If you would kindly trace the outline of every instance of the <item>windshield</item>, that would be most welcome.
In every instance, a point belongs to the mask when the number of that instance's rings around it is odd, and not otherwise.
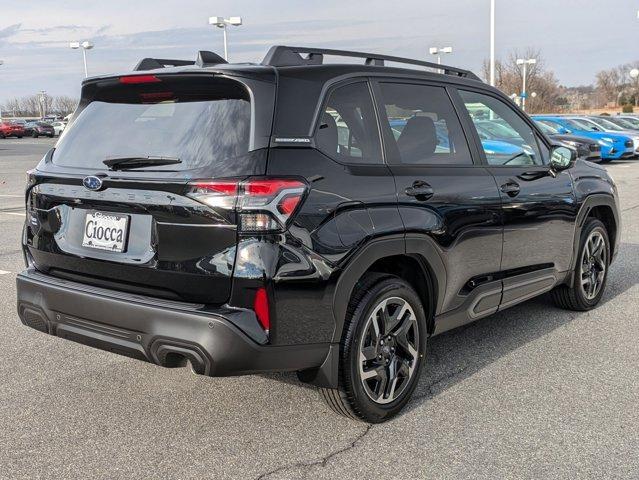
[[[481,128],[485,130],[494,137],[499,138],[516,138],[518,135],[516,131],[509,127],[496,121],[479,121],[475,123]]]
[[[624,118],[607,118],[606,120],[615,124],[627,130],[637,130],[639,127],[639,122],[633,123],[630,119]]]
[[[635,130],[637,129],[637,125],[633,125],[631,122],[626,119],[620,118],[611,118],[606,120],[613,123],[625,129]]]
[[[594,124],[580,120],[574,119],[564,119],[564,122],[572,128],[576,130],[594,131],[598,131],[598,126]]]
[[[623,128],[611,122],[606,119],[600,118],[593,118],[589,120],[595,123],[604,129],[608,130],[617,131],[623,131]]]
[[[60,166],[105,169],[104,160],[125,157],[172,157],[181,159],[179,164],[152,166],[151,170],[185,170],[197,168],[241,156],[248,152],[251,120],[251,106],[247,91],[238,83],[231,80],[200,76],[200,78],[172,78],[164,77],[152,83],[138,84],[117,84],[97,91],[93,100],[83,109],[58,143],[52,161]]]
[[[624,121],[631,125],[633,129],[638,129],[639,127],[639,118],[629,117],[623,117],[622,119],[618,119]]]
[[[540,121],[535,122],[542,132],[547,135],[553,135],[558,133],[558,130],[552,127],[547,124]]]

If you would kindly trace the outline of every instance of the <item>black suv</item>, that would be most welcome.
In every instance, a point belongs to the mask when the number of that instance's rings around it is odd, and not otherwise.
[[[619,249],[620,219],[616,187],[604,168],[575,158],[575,151],[552,143],[508,98],[467,71],[420,61],[358,52],[276,46],[260,64],[229,64],[211,52],[199,52],[197,62],[144,58],[133,73],[89,78],[83,82],[81,101],[64,136],[28,176],[23,244],[27,269],[17,276],[18,312],[23,324],[47,333],[167,367],[189,366],[200,375],[220,376],[272,371],[297,371],[301,381],[320,386],[327,403],[338,413],[372,422],[388,420],[408,402],[426,358],[428,338],[549,291],[560,308],[590,310],[601,300],[610,263]],[[518,134],[511,141],[481,140],[475,125],[480,121],[505,124]],[[326,55],[351,58],[351,64],[325,64]],[[402,67],[399,63],[438,69],[439,73]]]

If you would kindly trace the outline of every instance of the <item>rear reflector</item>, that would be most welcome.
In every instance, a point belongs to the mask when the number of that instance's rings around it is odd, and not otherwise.
[[[256,292],[254,302],[254,310],[258,320],[263,329],[268,333],[270,329],[270,314],[269,309],[268,296],[265,288],[261,286]]]
[[[127,76],[119,77],[119,82],[125,84],[133,84],[152,83],[156,83],[161,81],[157,76],[153,75],[133,75]]]

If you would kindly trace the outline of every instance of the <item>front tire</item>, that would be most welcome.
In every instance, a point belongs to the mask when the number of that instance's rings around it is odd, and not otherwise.
[[[323,398],[336,413],[373,423],[386,421],[399,413],[409,400],[418,382],[425,352],[427,336],[427,321],[420,298],[411,286],[399,277],[382,274],[366,274],[358,284],[348,308],[340,348],[338,389],[322,389]]]
[[[604,224],[596,218],[589,218],[582,231],[576,266],[574,271],[573,286],[563,285],[557,287],[551,292],[555,304],[561,308],[577,311],[586,311],[595,307],[600,301],[604,293],[610,261],[610,246],[608,234]]]

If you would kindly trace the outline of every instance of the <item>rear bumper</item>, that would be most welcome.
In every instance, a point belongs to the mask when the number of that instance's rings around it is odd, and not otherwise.
[[[202,306],[168,301],[89,286],[56,278],[29,269],[17,275],[17,307],[22,324],[46,333],[94,347],[168,367],[184,366],[189,362],[196,373],[212,376],[224,376],[273,371],[297,371],[321,366],[329,351],[329,344],[313,344],[286,346],[260,345],[237,325],[242,325],[241,312],[222,308],[216,311],[202,310]]]

